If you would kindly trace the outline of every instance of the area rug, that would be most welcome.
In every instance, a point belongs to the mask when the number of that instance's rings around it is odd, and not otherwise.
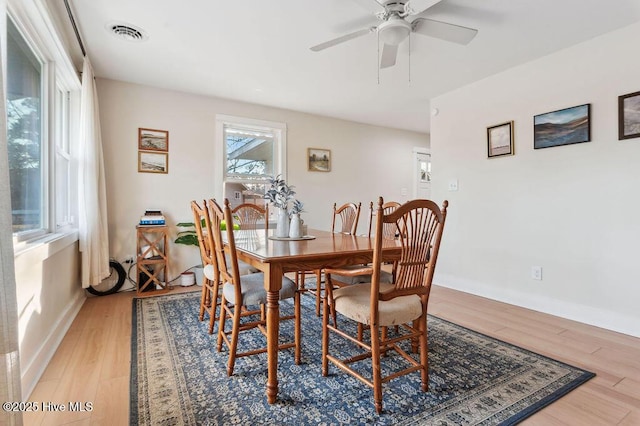
[[[383,390],[384,412],[376,415],[371,390],[356,379],[332,366],[328,377],[321,376],[321,319],[315,316],[314,297],[302,296],[303,345],[301,365],[294,364],[292,350],[279,352],[279,390],[277,402],[271,405],[266,401],[265,386],[267,376],[266,354],[240,358],[236,362],[234,376],[228,377],[226,373],[227,351],[216,352],[214,335],[207,334],[207,321],[198,321],[199,293],[182,293],[133,300],[130,421],[132,425],[336,425],[340,424],[421,425],[505,425],[516,424],[591,378],[594,374],[495,339],[433,316],[428,317],[430,380],[428,393],[420,391],[420,373],[410,374],[385,384]],[[265,338],[257,331],[244,334],[239,349],[264,346]],[[331,350],[341,354],[352,350],[352,344],[331,336]],[[292,320],[280,326],[281,339],[293,337]],[[383,364],[392,368],[396,360],[391,355],[383,359]],[[292,312],[292,303],[282,300],[280,309]]]

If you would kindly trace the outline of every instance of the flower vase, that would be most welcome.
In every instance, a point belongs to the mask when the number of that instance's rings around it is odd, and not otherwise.
[[[291,218],[289,232],[289,237],[292,238],[300,238],[303,236],[302,231],[302,226],[300,216],[297,212],[291,215]]]
[[[287,238],[289,235],[289,218],[287,210],[284,208],[279,208],[278,211],[276,230],[276,237],[281,238]]]

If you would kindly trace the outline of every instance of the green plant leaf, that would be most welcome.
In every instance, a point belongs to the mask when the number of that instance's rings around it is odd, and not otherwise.
[[[192,222],[181,222],[175,225],[178,227],[195,227],[195,224]]]
[[[199,246],[199,243],[197,237],[194,232],[191,234],[180,235],[174,242],[177,244],[191,245],[195,246]]]

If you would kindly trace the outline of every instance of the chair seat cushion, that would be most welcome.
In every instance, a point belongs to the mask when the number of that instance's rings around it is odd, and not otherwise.
[[[267,294],[264,288],[264,273],[251,273],[253,274],[243,275],[240,277],[241,283],[242,306],[247,306],[265,304],[266,300]],[[295,294],[297,287],[295,283],[287,277],[283,277],[282,282],[282,287],[279,293],[279,298],[282,300],[292,298]],[[223,287],[223,293],[226,300],[230,303],[236,305],[235,291],[233,285],[229,283],[225,283]]]
[[[245,275],[257,272],[259,272],[259,270],[248,264],[240,260],[238,260],[238,264],[240,275]],[[225,256],[227,264],[227,265],[231,265],[231,261],[230,257],[227,252],[226,254],[225,252]]]
[[[331,279],[348,285],[366,283],[371,281],[371,274],[360,275],[352,276],[344,276],[337,273],[331,273]],[[381,269],[380,279],[380,283],[393,283],[393,277],[392,273],[382,270]],[[353,265],[349,266],[339,268],[341,269],[346,270],[355,270],[359,269],[363,267],[362,265]]]
[[[208,264],[204,266],[203,271],[204,276],[209,280],[213,281],[215,278],[214,272],[215,272],[214,266],[212,264]]]
[[[370,303],[371,283],[364,283],[362,284],[340,288],[333,291],[334,301],[336,311],[345,316],[355,321],[368,325],[370,325]],[[420,297],[416,295],[410,295],[408,296],[400,296],[388,301],[379,301],[378,309],[379,311],[379,326],[390,326],[408,323],[420,317],[422,313],[422,305]],[[394,285],[381,283],[380,288],[381,292],[389,291],[393,289]]]
[[[251,274],[259,271],[255,268],[250,265],[244,262],[239,261],[239,271],[241,276]],[[203,272],[206,278],[210,280],[214,280],[214,268],[212,264],[208,264],[203,268]],[[230,260],[227,258],[227,264],[230,264]]]

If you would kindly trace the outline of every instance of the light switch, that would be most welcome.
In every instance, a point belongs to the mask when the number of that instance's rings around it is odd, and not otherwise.
[[[449,181],[448,188],[449,191],[457,191],[458,189],[458,181],[457,179],[453,179]]]

